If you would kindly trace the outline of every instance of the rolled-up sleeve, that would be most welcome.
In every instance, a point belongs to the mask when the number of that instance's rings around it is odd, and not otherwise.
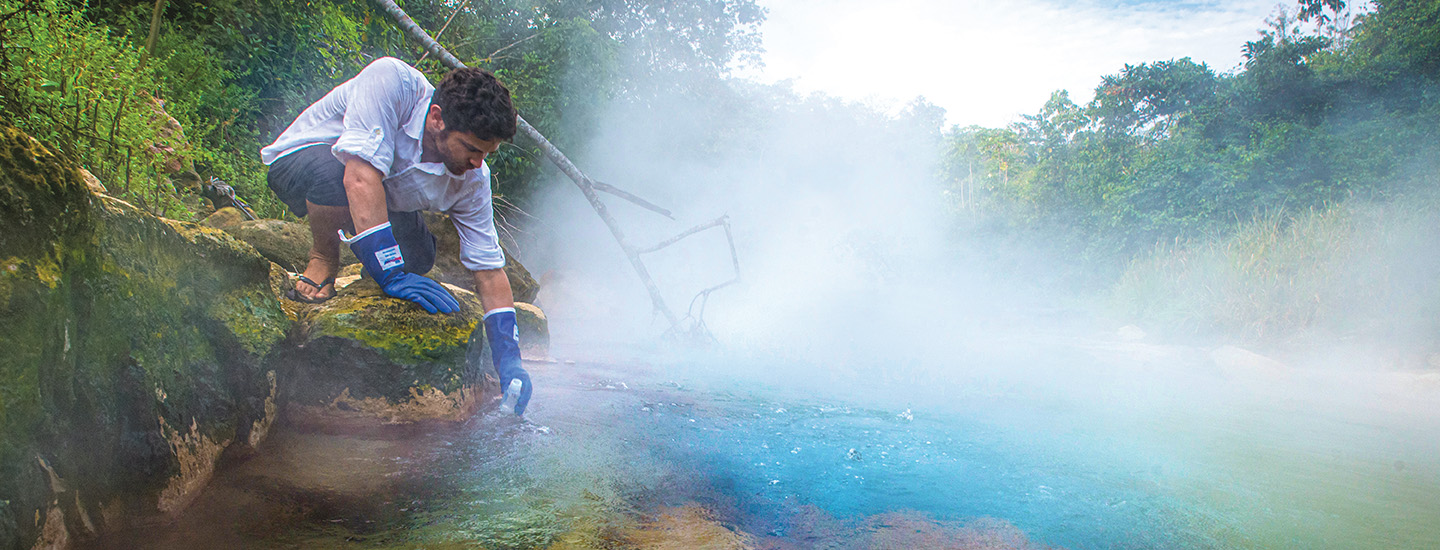
[[[449,213],[456,228],[460,239],[460,259],[463,266],[472,271],[499,269],[507,265],[494,224],[493,208],[487,171],[485,171],[486,183],[470,197],[456,204]]]
[[[394,160],[395,140],[393,133],[401,131],[400,117],[403,109],[408,111],[413,101],[413,83],[403,62],[389,57],[373,61],[354,78],[343,85],[345,104],[342,132],[332,148],[332,153],[344,163],[347,155],[365,160],[388,177]]]

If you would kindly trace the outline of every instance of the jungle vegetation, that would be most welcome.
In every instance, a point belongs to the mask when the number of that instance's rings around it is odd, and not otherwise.
[[[121,196],[160,214],[185,219],[196,212],[179,159],[193,159],[196,175],[223,179],[263,215],[281,217],[284,209],[266,190],[257,148],[274,139],[302,109],[378,56],[395,56],[417,66],[437,82],[446,69],[404,38],[382,12],[365,0],[206,0],[0,0],[0,116],[77,159]],[[559,146],[574,150],[593,129],[596,110],[608,100],[640,100],[660,86],[673,91],[721,78],[732,64],[755,58],[759,50],[759,25],[765,14],[750,0],[501,0],[412,0],[401,3],[410,15],[466,63],[495,71],[513,90],[519,110]],[[539,154],[518,143],[492,158],[499,193],[520,201],[537,182]],[[184,138],[165,131],[162,111],[179,122]],[[643,62],[620,64],[616,58],[621,51]]]
[[[1354,7],[1340,0],[1301,0],[1276,12],[1254,40],[1241,45],[1243,66],[1223,70],[1186,58],[1137,62],[1103,78],[1091,101],[1081,105],[1059,90],[1034,114],[1003,128],[940,127],[943,116],[922,101],[904,114],[933,124],[940,159],[937,192],[949,197],[962,238],[1027,243],[1046,251],[1069,285],[1107,296],[1114,314],[1180,335],[1211,335],[1296,344],[1312,337],[1396,338],[1429,346],[1440,339],[1440,291],[1431,283],[1440,276],[1436,187],[1440,140],[1440,1],[1380,0]],[[438,80],[445,70],[408,41],[366,0],[0,0],[0,116],[87,166],[118,195],[156,213],[188,220],[202,213],[194,181],[219,176],[264,216],[286,215],[266,190],[257,150],[279,133],[300,110],[377,56],[399,56]],[[404,9],[466,63],[496,71],[514,91],[521,112],[561,147],[583,158],[603,107],[616,100],[643,104],[669,92],[738,103],[752,98],[726,85],[732,68],[759,59],[764,10],[750,0],[407,0]],[[540,155],[518,139],[492,158],[499,206],[523,205],[545,179]],[[739,121],[696,143],[699,150],[739,135]],[[766,93],[765,101],[803,101],[795,95]],[[733,112],[763,117],[752,105]]]
[[[1341,0],[1302,0],[1297,6],[1283,6],[1243,49],[1244,65],[1228,73],[1187,58],[1137,63],[1103,78],[1091,101],[1080,106],[1059,90],[1035,113],[1005,128],[952,128],[947,134],[945,172],[954,203],[978,224],[1040,238],[1055,255],[1074,259],[1080,285],[1110,289],[1117,315],[1185,335],[1217,333],[1249,340],[1303,346],[1321,339],[1396,340],[1432,351],[1440,333],[1440,294],[1433,283],[1440,274],[1436,191],[1440,161],[1440,1],[1377,0],[1355,13]]]

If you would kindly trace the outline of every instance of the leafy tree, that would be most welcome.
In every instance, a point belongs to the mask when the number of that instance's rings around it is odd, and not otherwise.
[[[948,134],[948,179],[983,192],[971,203],[1057,241],[1099,272],[1109,270],[1160,242],[1223,233],[1266,212],[1315,208],[1356,196],[1401,196],[1424,191],[1414,175],[1434,166],[1440,138],[1433,130],[1440,121],[1440,82],[1436,82],[1440,45],[1440,4],[1425,1],[1381,0],[1351,28],[1344,1],[1303,0],[1298,19],[1283,11],[1268,20],[1258,39],[1244,44],[1245,65],[1233,74],[1220,74],[1187,58],[1130,65],[1103,79],[1089,105],[1077,105],[1058,92],[1035,114],[1004,130],[956,129]],[[1321,21],[1319,33],[1302,31],[1301,21]]]
[[[1183,116],[1214,103],[1220,78],[1206,64],[1193,62],[1189,57],[1175,60],[1126,65],[1119,74],[1104,77],[1091,107],[1101,126],[1111,135],[1143,135],[1158,138],[1167,137]]]

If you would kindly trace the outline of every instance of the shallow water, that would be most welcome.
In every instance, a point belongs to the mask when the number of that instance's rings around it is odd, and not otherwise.
[[[1440,540],[1440,458],[1434,392],[1411,392],[1337,373],[1283,381],[1303,392],[1270,392],[1266,380],[1226,380],[1184,364],[1168,369],[1085,354],[1073,345],[1043,351],[1051,372],[1016,374],[1001,363],[966,377],[933,380],[901,400],[889,385],[862,396],[823,392],[758,376],[727,376],[723,363],[649,363],[644,361],[527,363],[537,380],[546,381],[524,423],[495,410],[462,425],[360,435],[276,432],[258,456],[225,469],[177,524],[124,533],[100,543],[102,547],[169,548],[1032,548],[1436,548]]]

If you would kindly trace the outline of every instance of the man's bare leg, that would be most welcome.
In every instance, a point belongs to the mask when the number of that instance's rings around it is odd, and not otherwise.
[[[320,284],[337,274],[340,266],[339,252],[340,241],[337,231],[341,229],[353,232],[350,212],[348,206],[330,206],[318,205],[307,201],[308,216],[312,237],[312,245],[307,266],[303,274],[308,278]],[[335,293],[334,289],[316,288],[303,282],[296,286],[297,292],[308,298],[315,299],[331,296]]]

